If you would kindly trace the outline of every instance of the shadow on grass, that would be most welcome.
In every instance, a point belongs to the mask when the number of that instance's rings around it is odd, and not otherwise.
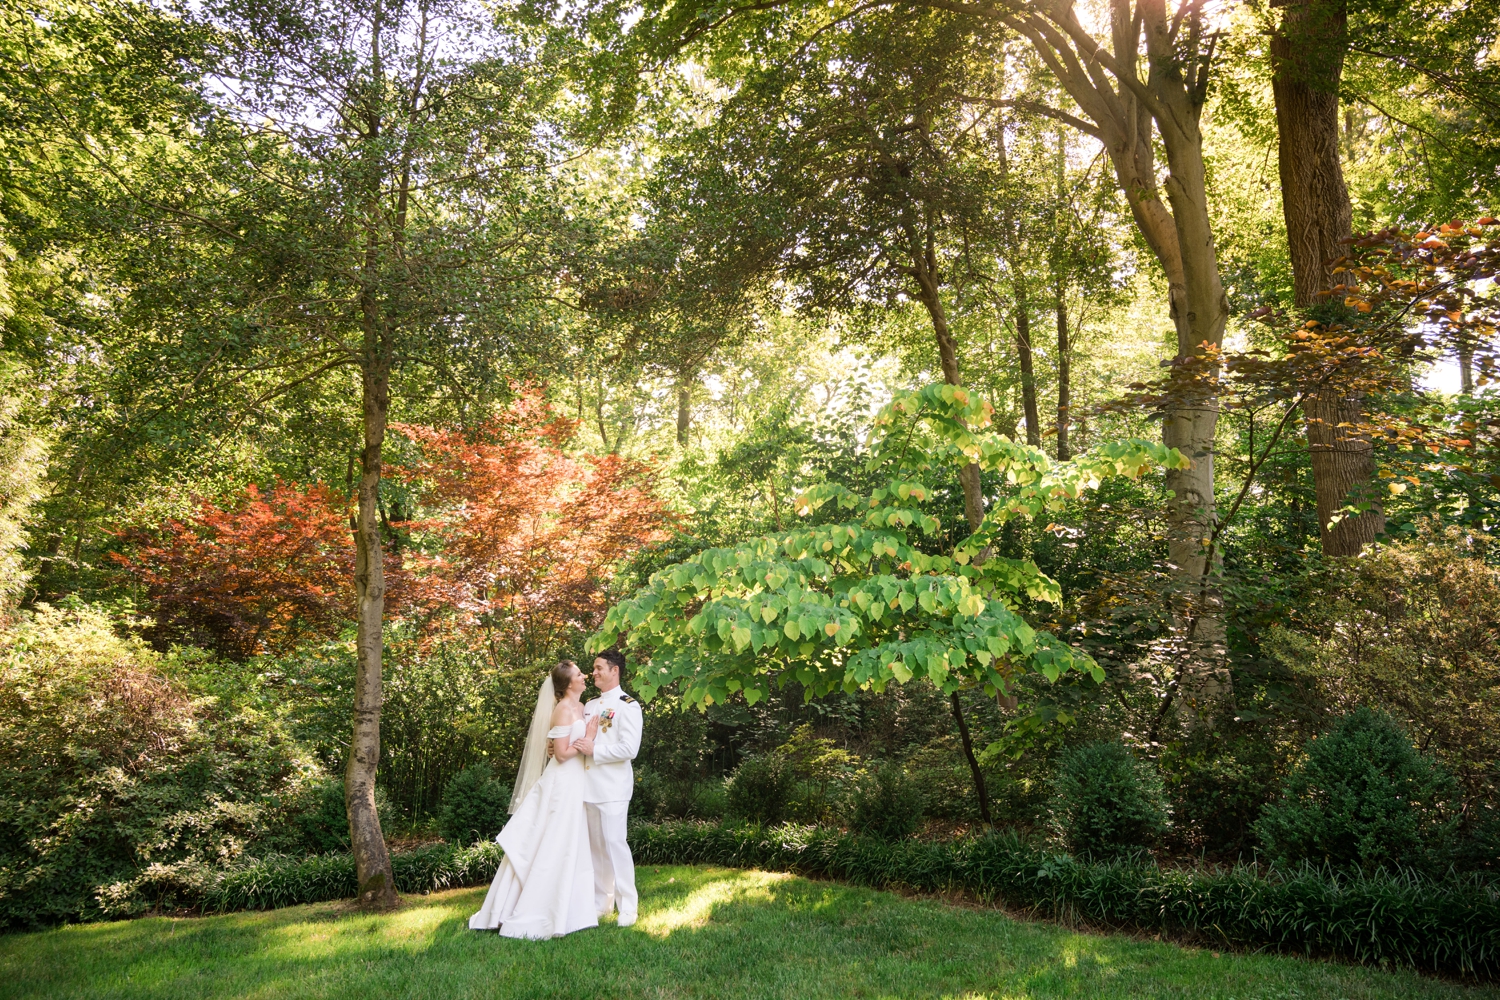
[[[1014,921],[995,911],[973,910],[780,874],[720,868],[641,868],[642,914],[634,928],[605,926],[549,942],[519,942],[467,930],[467,918],[482,902],[483,888],[408,898],[402,910],[382,916],[340,915],[332,904],[200,919],[151,919],[0,938],[0,993],[7,997],[148,998],[244,997],[399,998],[507,997],[630,1000],[634,998],[980,997],[1433,997],[1498,995],[1419,977],[1280,957],[1223,955],[1165,944],[1074,933],[1055,926]]]

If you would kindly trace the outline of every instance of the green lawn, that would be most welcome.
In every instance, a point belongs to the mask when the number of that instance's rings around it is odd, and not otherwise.
[[[407,998],[663,998],[944,997],[965,998],[1080,997],[1365,998],[1500,997],[1500,990],[1467,988],[1420,976],[1281,957],[1241,955],[1068,931],[1057,926],[1011,920],[999,913],[763,872],[687,867],[641,868],[642,916],[634,928],[604,927],[547,943],[515,942],[467,930],[466,919],[484,897],[480,888],[409,898],[401,911],[385,916],[343,915],[331,904],[194,919],[155,918],[0,937],[0,998],[78,998],[301,997],[400,1000]]]

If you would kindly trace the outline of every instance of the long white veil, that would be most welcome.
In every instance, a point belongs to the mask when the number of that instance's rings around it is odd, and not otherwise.
[[[557,701],[550,673],[542,681],[527,736],[508,812],[514,814],[519,808],[528,793],[541,777],[547,762],[547,734],[551,727],[551,719]]]

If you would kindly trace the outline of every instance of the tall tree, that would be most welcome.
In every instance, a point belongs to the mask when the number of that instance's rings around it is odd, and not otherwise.
[[[1348,37],[1347,9],[1344,0],[1280,0],[1284,15],[1271,43],[1282,203],[1294,280],[1294,306],[1305,310],[1326,304],[1342,283],[1331,271],[1352,231],[1352,208],[1341,165],[1339,90]],[[1374,477],[1373,444],[1357,429],[1364,419],[1360,400],[1330,381],[1310,392],[1304,407],[1322,550],[1329,555],[1355,555],[1380,532],[1385,521],[1377,505],[1354,516],[1336,518],[1354,488],[1371,483]]]
[[[1217,38],[1202,0],[1109,0],[1097,31],[1085,25],[1070,0],[1038,6],[1013,0],[988,3],[961,0],[918,0],[918,6],[948,11],[978,24],[1004,27],[1026,39],[1078,112],[1024,93],[1002,99],[1067,124],[1098,140],[1104,147],[1137,226],[1165,275],[1179,363],[1200,357],[1221,347],[1229,310],[1217,256],[1208,197],[1202,125]],[[1174,400],[1164,415],[1163,440],[1191,457],[1191,466],[1167,471],[1167,541],[1176,587],[1183,706],[1191,716],[1206,718],[1233,693],[1226,664],[1225,629],[1217,565],[1208,542],[1215,526],[1214,445],[1219,409],[1209,379],[1204,393]],[[804,53],[837,24],[876,24],[886,13],[863,5],[812,6],[796,0],[775,3],[726,8],[705,3],[677,3],[648,6],[643,29],[633,30],[625,46],[645,46],[647,57],[661,59],[699,40],[724,41],[715,65],[742,66],[749,48],[773,60]],[[969,51],[973,63],[997,56],[975,45]],[[615,19],[622,12],[607,2],[600,13]],[[1158,148],[1166,155],[1164,171],[1157,164]]]
[[[423,0],[362,0],[353,4],[271,0],[265,3],[204,3],[186,25],[204,43],[184,58],[193,121],[126,148],[96,146],[84,106],[55,103],[48,108],[50,128],[107,176],[118,229],[97,255],[128,294],[122,312],[134,321],[129,336],[102,342],[99,427],[129,442],[176,437],[199,463],[251,450],[256,435],[299,411],[308,422],[330,424],[335,448],[354,450],[358,470],[354,516],[357,667],[345,793],[362,905],[394,905],[395,889],[374,795],[379,746],[385,582],[381,487],[387,425],[403,394],[458,418],[506,389],[496,372],[522,345],[545,345],[539,303],[552,295],[551,237],[570,230],[561,199],[546,196],[547,133],[536,125],[557,87],[537,73],[526,46],[481,6]]]

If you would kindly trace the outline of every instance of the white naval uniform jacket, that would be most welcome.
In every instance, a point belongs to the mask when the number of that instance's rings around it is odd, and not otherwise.
[[[586,784],[584,801],[591,803],[626,802],[632,797],[634,779],[631,761],[638,755],[643,726],[643,713],[639,702],[618,686],[585,704],[585,720],[599,717],[600,721],[592,757],[586,758]]]

